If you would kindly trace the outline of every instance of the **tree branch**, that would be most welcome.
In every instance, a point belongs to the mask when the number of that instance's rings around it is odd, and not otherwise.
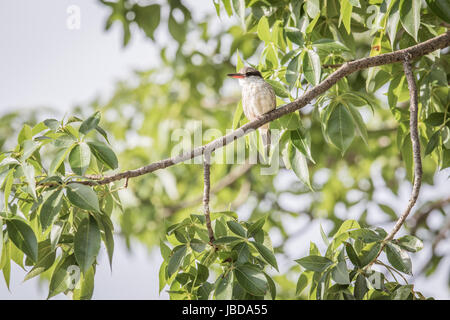
[[[437,245],[443,240],[446,238],[446,234],[450,229],[450,217],[447,217],[446,222],[443,227],[439,230],[438,234],[435,238],[432,244],[432,252],[434,253],[436,250]]]
[[[206,223],[206,225],[210,241],[211,245],[215,239],[214,236],[211,224],[209,204],[210,196],[210,158],[211,154],[212,153],[208,152],[204,154],[203,166],[204,168],[204,187],[203,202],[204,212]]]
[[[401,62],[407,54],[410,60],[430,53],[436,50],[445,48],[450,45],[450,30],[445,33],[424,42],[408,48],[380,55],[347,62],[316,86],[306,91],[303,96],[295,100],[261,116],[255,120],[251,121],[234,131],[207,144],[183,153],[177,156],[158,161],[137,169],[126,171],[106,177],[91,177],[98,181],[77,181],[77,183],[82,183],[88,185],[106,184],[123,179],[136,177],[162,169],[166,168],[193,158],[203,155],[206,149],[213,151],[220,148],[249,133],[263,125],[302,108],[314,99],[328,90],[341,79],[357,71],[367,68]]]
[[[443,208],[447,205],[450,204],[450,197],[448,197],[434,202],[430,204],[427,204],[418,209],[414,215],[410,220],[411,221],[410,232],[413,235],[415,235],[420,225],[425,221],[432,211]]]
[[[245,163],[232,169],[231,171],[220,180],[214,184],[210,191],[210,194],[215,194],[219,192],[225,188],[231,185],[237,180],[251,169],[255,165],[250,163],[248,159],[246,159]],[[194,206],[202,202],[202,196],[193,199],[180,202],[172,206],[168,207],[168,211],[167,215],[169,216],[173,214],[177,210]]]
[[[369,268],[377,259],[386,245],[388,241],[392,240],[403,224],[410,213],[417,200],[421,186],[422,176],[422,167],[420,149],[420,144],[418,130],[418,93],[414,75],[412,71],[411,60],[411,56],[407,53],[405,53],[403,64],[404,71],[407,81],[410,94],[410,136],[412,144],[413,159],[414,165],[414,182],[409,202],[405,210],[397,221],[393,229],[385,238],[381,245],[379,252],[372,262],[368,264],[366,268]]]

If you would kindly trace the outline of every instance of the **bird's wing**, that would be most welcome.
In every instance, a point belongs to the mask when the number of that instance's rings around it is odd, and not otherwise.
[[[274,91],[272,87],[269,83],[265,82],[264,83],[261,89],[261,91],[262,91],[259,96],[260,98],[260,102],[259,104],[262,110],[260,110],[259,109],[260,113],[265,113],[275,109],[276,105],[276,96]]]

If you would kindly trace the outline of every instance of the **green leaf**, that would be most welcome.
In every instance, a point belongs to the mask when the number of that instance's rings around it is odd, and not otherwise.
[[[321,7],[320,6],[320,0],[309,0],[307,1],[306,2],[306,12],[310,18],[315,18],[320,12]]]
[[[215,225],[214,234],[216,238],[227,236],[227,227],[226,227],[224,222],[221,221],[224,219],[216,219],[215,221]]]
[[[310,138],[308,133],[303,133],[301,129],[297,129],[295,130],[290,130],[290,138],[292,143],[295,148],[308,158],[311,162],[315,163],[314,159],[312,157],[310,146]]]
[[[84,121],[83,121],[81,125],[80,124],[79,132],[83,134],[86,134],[92,130],[97,126],[100,121],[101,113],[98,111],[96,112]]]
[[[76,183],[71,183],[67,185],[67,196],[70,202],[74,205],[82,209],[90,211],[93,211],[100,212],[98,198],[96,194],[91,187],[82,184]]]
[[[180,44],[185,42],[186,36],[186,29],[184,21],[182,22],[184,23],[178,23],[176,19],[174,17],[171,10],[168,21],[168,28],[170,33],[174,40],[175,40]]]
[[[108,256],[108,258],[111,270],[112,270],[112,265],[114,249],[113,225],[108,215],[102,214],[100,217],[101,223],[100,227],[101,231],[101,236],[106,248]]]
[[[237,59],[236,68],[236,72],[238,72],[244,67],[244,63],[241,58],[239,51],[238,49],[236,53]]]
[[[267,216],[264,216],[264,217],[257,220],[257,221],[250,225],[247,232],[248,236],[248,237],[252,237],[255,234],[260,230],[261,230],[264,225],[266,221]]]
[[[280,117],[278,120],[281,127],[288,130],[296,130],[302,128],[302,126],[300,118],[298,113],[294,112]],[[290,132],[288,132],[289,136],[290,138]]]
[[[197,263],[197,271],[195,280],[193,285],[195,286],[199,285],[203,283],[207,280],[209,276],[209,272],[208,268],[200,263]]]
[[[13,261],[24,270],[25,270],[24,263],[24,252],[23,252],[18,248],[12,242],[8,242],[8,244],[10,247],[10,256],[12,261]],[[33,263],[31,260],[27,259],[28,263],[28,265],[32,265]]]
[[[230,230],[237,235],[245,238],[247,233],[246,232],[244,228],[238,223],[234,221],[227,221],[227,224]]]
[[[310,255],[320,255],[320,252],[317,246],[314,242],[310,241],[310,245],[309,252]]]
[[[401,286],[395,290],[392,296],[392,300],[408,300],[410,296],[411,298],[413,294],[412,287],[412,285],[407,285],[405,286]]]
[[[255,242],[256,241],[250,241],[250,242],[257,250],[266,262],[267,262],[272,266],[279,272],[278,267],[276,259],[272,251],[263,245],[263,244]]]
[[[224,244],[228,244],[235,241],[240,240],[242,240],[243,239],[238,237],[232,236],[227,236],[223,237],[220,238],[216,239],[215,238],[214,244],[219,245]]]
[[[132,7],[135,14],[135,21],[148,37],[154,40],[154,33],[160,22],[161,5],[155,4],[145,6],[140,6],[136,4]]]
[[[296,260],[295,261],[303,267],[308,270],[319,272],[321,272],[325,271],[328,267],[332,265],[333,263],[334,262],[329,259],[321,256],[315,255],[312,255]]]
[[[169,260],[168,265],[168,270],[167,268],[168,276],[171,278],[172,274],[176,273],[182,261],[185,256],[187,249],[188,248],[184,245],[180,245],[182,246],[175,247],[173,250],[172,255]]]
[[[350,49],[341,42],[331,39],[321,39],[314,41],[311,45],[318,50],[323,51],[327,52],[325,53],[330,53],[330,51],[350,51]]]
[[[73,283],[73,280],[77,281],[77,277],[72,278],[73,274],[68,271],[75,271],[76,261],[73,254],[69,256],[63,256],[57,265],[54,270],[50,281],[48,299],[54,296],[67,290],[69,283],[74,285],[77,283]],[[71,270],[68,270],[70,266]]]
[[[95,129],[96,129],[97,132],[101,134],[108,143],[109,143],[108,136],[108,135],[105,130],[101,128],[101,127],[97,125]]]
[[[55,250],[61,236],[64,226],[64,222],[60,221],[56,221],[53,225],[50,232],[50,238],[51,246],[52,250]]]
[[[274,281],[273,280],[267,273],[263,272],[266,278],[268,285],[270,294],[270,298],[271,296],[272,300],[275,300],[276,298],[276,286]]]
[[[287,81],[289,85],[289,89],[291,89],[295,87],[296,83],[299,78],[300,74],[300,66],[298,63],[299,59],[299,55],[296,55],[289,63],[287,67],[286,74],[286,81]]]
[[[337,104],[333,109],[329,117],[326,130],[329,138],[334,145],[344,154],[345,152],[352,142],[354,138],[354,132],[355,130],[352,117],[348,110],[341,104]]]
[[[389,263],[396,269],[407,274],[412,274],[412,266],[410,258],[407,252],[399,247],[398,245],[389,242],[385,248],[386,253]]]
[[[392,48],[394,48],[394,43],[397,32],[398,26],[398,24],[400,20],[399,1],[395,1],[390,13],[389,16],[387,24],[387,31],[389,36],[391,47]]]
[[[44,232],[53,223],[56,217],[61,210],[62,204],[62,199],[63,193],[62,189],[57,189],[49,193],[49,194],[44,201],[41,209],[39,217],[42,229]]]
[[[228,16],[231,17],[233,13],[232,10],[231,4],[231,0],[222,0],[222,2],[224,6]]]
[[[340,0],[340,11],[339,26],[342,20],[343,24],[344,22],[344,26],[348,34],[352,33],[351,32],[351,20],[352,10],[353,8],[349,0]]]
[[[90,150],[89,146],[85,143],[84,142],[75,146],[71,151],[69,155],[69,163],[74,173],[81,176],[84,175],[89,166],[91,153]]]
[[[361,253],[360,254],[359,259],[361,263],[360,267],[364,267],[365,266],[375,259],[375,258],[379,252],[381,247],[381,244],[377,242],[373,242],[366,245],[361,249]]]
[[[268,288],[267,279],[261,271],[255,267],[251,265],[242,265],[235,268],[234,270],[234,274],[237,281],[242,288],[246,291],[252,295],[257,296],[264,296]]]
[[[258,23],[257,30],[258,37],[262,40],[266,42],[270,42],[271,40],[271,35],[267,18],[264,15],[259,21]]]
[[[0,219],[0,270],[1,270],[3,266],[2,263],[2,253],[4,241],[3,230],[3,221],[1,217]]]
[[[390,107],[393,112],[395,112],[397,105],[398,102],[405,101],[404,99],[408,97],[409,96],[409,92],[407,86],[407,82],[405,76],[402,74],[398,74],[400,75],[397,75],[390,81],[388,91],[388,102]]]
[[[341,284],[350,284],[349,273],[345,261],[340,261],[336,266],[332,268],[332,278],[336,283]]]
[[[22,164],[23,174],[24,172],[25,179],[30,189],[32,195],[35,200],[36,198],[36,189],[35,170],[32,164],[23,163],[25,164]]]
[[[446,0],[426,0],[428,6],[433,12],[435,14],[439,17],[444,21],[448,23],[450,23],[450,3]]]
[[[288,98],[289,96],[289,94],[285,87],[279,82],[274,80],[266,79],[264,80],[271,85],[276,95],[282,98]]]
[[[440,139],[441,135],[441,130],[437,130],[431,137],[428,142],[425,152],[425,156],[433,152],[433,151],[439,144]]]
[[[249,262],[250,258],[252,257],[248,244],[244,241],[237,243],[232,249],[232,251],[236,252],[237,259],[237,263],[239,263],[243,264]]]
[[[354,124],[358,133],[361,137],[365,144],[368,145],[368,135],[366,126],[358,110],[350,105],[344,105],[347,107],[350,112]]]
[[[38,243],[38,258],[36,263],[33,268],[29,271],[24,279],[24,281],[28,280],[38,275],[47,270],[52,266],[54,262],[56,257],[56,253],[54,249],[52,249],[51,245],[50,240],[46,240]]]
[[[59,127],[61,122],[55,119],[46,119],[45,121],[44,119],[44,124],[50,129],[54,131],[56,131]]]
[[[334,238],[336,238],[342,234],[348,231],[348,230],[359,229],[360,227],[359,223],[355,220],[345,220],[341,225],[340,227],[334,236]]]
[[[358,274],[357,278],[356,278],[354,290],[354,295],[357,300],[362,300],[364,296],[369,290],[367,286],[367,282],[365,277],[361,274]]]
[[[15,217],[6,220],[7,229],[9,237],[16,247],[23,251],[33,262],[36,262],[38,258],[38,245],[36,236],[31,228],[26,222],[21,219]]]
[[[88,271],[81,275],[80,282],[80,288],[75,290],[74,289],[73,300],[90,300],[92,297],[94,289],[94,278],[95,274],[94,267],[90,267]]]
[[[206,247],[206,244],[200,240],[198,239],[192,239],[189,244],[192,249],[197,252],[200,253],[204,251]]]
[[[420,251],[423,247],[423,243],[421,240],[414,236],[410,235],[405,235],[398,239],[396,243],[397,244],[402,248],[410,252],[416,252]]]
[[[331,245],[330,244],[329,240],[323,229],[321,223],[320,226],[320,231],[322,239],[323,240],[325,245],[327,246]]]
[[[95,260],[100,248],[101,237],[100,230],[96,221],[92,216],[90,216],[82,220],[75,234],[74,243],[74,252],[76,260],[82,272],[85,273],[91,267]]]
[[[238,216],[236,212],[230,211],[221,211],[219,212],[211,212],[211,221],[212,221],[223,216],[229,217],[234,219],[238,219]]]
[[[163,290],[167,283],[166,281],[166,277],[167,263],[165,260],[161,265],[159,271],[159,294]]]
[[[320,58],[318,54],[312,50],[307,50],[306,54],[303,55],[303,59],[302,63],[303,73],[307,81],[314,86],[318,84],[320,82],[321,72],[321,65]]]
[[[166,245],[162,239],[160,241],[160,246],[161,256],[163,257],[164,261],[168,261],[170,257],[171,251],[171,249]]]
[[[118,160],[114,152],[110,147],[105,144],[101,142],[95,141],[97,142],[88,142],[88,145],[92,153],[96,158],[107,166],[112,169],[116,169],[118,166]]]
[[[51,162],[49,168],[49,173],[47,173],[51,176],[55,174],[55,173],[63,163],[66,157],[75,145],[71,145],[71,146],[67,148],[63,148],[59,149],[57,153]]]
[[[314,190],[311,185],[309,171],[307,161],[305,156],[298,149],[294,147],[292,143],[289,143],[288,150],[289,159],[292,169],[298,178],[312,191]]]
[[[291,27],[286,27],[285,29],[286,35],[290,41],[300,46],[303,46],[304,42],[304,39],[303,34],[302,34],[300,29]]]
[[[444,112],[433,112],[435,113],[431,113],[424,121],[427,125],[434,126],[440,126],[443,124],[444,120]]]
[[[373,230],[366,228],[362,228],[350,231],[349,232],[349,236],[354,239],[360,239],[364,242],[367,243],[379,241],[383,240],[383,238]]]
[[[237,129],[239,125],[240,121],[242,118],[243,114],[243,110],[242,101],[239,101],[239,103],[234,113],[232,127],[233,130]]]
[[[345,245],[346,251],[348,256],[350,260],[355,266],[360,267],[361,265],[361,263],[353,247],[350,243],[346,242]]]
[[[382,210],[384,212],[392,219],[395,220],[397,217],[397,215],[395,211],[390,207],[386,205],[382,204],[378,204],[379,206]]]
[[[20,159],[21,161],[22,162],[23,162],[29,158],[41,145],[42,144],[38,142],[33,140],[26,140],[23,145],[23,153]]]
[[[3,245],[3,251],[1,252],[0,265],[2,268],[2,270],[6,285],[9,291],[10,289],[10,278],[11,264],[10,247],[9,245],[5,245],[4,247]]]
[[[216,300],[231,300],[232,298],[232,290],[233,288],[232,283],[233,285],[232,278],[232,274],[233,273],[229,272],[225,275],[221,275],[218,280],[214,295],[215,295]]]
[[[18,138],[18,144],[20,144],[21,145],[24,141],[29,140],[31,140],[33,135],[31,127],[29,125],[25,124],[19,133]]]
[[[305,274],[305,272],[304,272],[302,273],[301,273],[297,282],[296,287],[296,295],[300,295],[307,286],[308,284],[308,278]]]
[[[418,39],[417,37],[420,24],[420,18],[421,0],[401,0],[400,5],[400,20],[404,28],[415,40],[417,43]]]
[[[245,5],[245,0],[232,0],[232,3],[234,11],[236,14],[240,19],[242,27],[245,27],[245,9],[246,3]]]

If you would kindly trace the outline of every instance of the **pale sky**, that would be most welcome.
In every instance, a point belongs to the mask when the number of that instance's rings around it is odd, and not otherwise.
[[[0,113],[21,108],[51,107],[61,111],[67,111],[75,105],[88,103],[98,95],[106,99],[112,92],[115,81],[129,78],[133,69],[150,67],[157,62],[157,52],[151,43],[139,32],[134,33],[128,48],[122,49],[122,29],[115,24],[109,32],[104,32],[104,24],[110,10],[94,0],[5,0],[0,2]],[[151,252],[139,243],[132,243],[133,253],[128,253],[121,239],[117,236],[112,275],[103,247],[100,255],[95,284],[94,299],[167,299],[167,293],[158,294],[158,272],[161,261],[158,247]],[[38,278],[21,283],[26,273],[13,263],[11,279],[11,293],[7,290],[4,281],[0,278],[0,299],[45,299],[48,291],[47,284],[39,285]],[[423,293],[438,298],[450,298],[447,282],[449,259],[440,264],[437,277],[417,279],[414,283]],[[320,244],[319,224],[317,220],[306,232],[290,240],[286,247],[289,255],[295,259],[305,255],[310,240]],[[421,197],[430,198],[449,193],[448,172],[437,177],[438,185],[434,188],[424,187]],[[81,8],[81,29],[69,30],[66,25],[67,9],[72,4]],[[185,1],[195,10],[194,15],[214,10],[211,0]],[[286,225],[288,232],[295,233],[305,221],[300,218],[292,221],[287,216]],[[399,209],[406,203],[410,185],[405,183],[400,199],[391,199]],[[414,270],[419,270],[428,255],[425,249],[413,259]],[[298,205],[299,198],[285,199],[285,206]],[[440,250],[449,251],[450,243],[446,239]],[[387,191],[379,193],[378,197],[392,198],[391,194]],[[293,173],[285,173],[279,179],[292,179]],[[322,220],[323,228],[328,231],[332,225]],[[246,219],[246,206],[240,212],[241,219]],[[277,242],[277,233],[272,233],[273,241]],[[58,295],[55,299],[66,299],[65,295]],[[164,38],[164,31],[157,35]],[[278,261],[281,267],[287,264]]]

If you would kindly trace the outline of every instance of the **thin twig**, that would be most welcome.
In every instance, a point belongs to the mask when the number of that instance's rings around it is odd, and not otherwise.
[[[210,158],[211,154],[212,153],[208,152],[204,154],[203,166],[204,168],[204,186],[203,201],[204,213],[206,222],[206,226],[207,228],[210,241],[211,245],[213,243],[215,239],[211,224],[209,204],[210,196]]]
[[[213,186],[210,191],[210,194],[215,194],[219,192],[225,188],[231,185],[237,180],[251,169],[255,165],[250,163],[248,159],[246,159],[245,163],[241,165],[234,168],[226,175]],[[202,202],[203,197],[202,196],[189,200],[183,201],[167,208],[168,210],[167,216],[170,216],[178,210],[182,208],[187,208],[192,207]]]
[[[183,153],[177,156],[158,161],[145,166],[138,169],[126,171],[108,176],[93,176],[91,178],[99,181],[73,181],[75,182],[90,185],[106,184],[123,179],[136,177],[175,165],[194,158],[203,155],[206,149],[212,152],[217,149],[221,148],[243,136],[252,132],[263,125],[302,108],[320,95],[324,93],[340,80],[345,77],[357,71],[364,69],[403,61],[406,54],[412,59],[423,56],[439,49],[443,49],[450,45],[450,30],[443,34],[411,47],[389,53],[382,54],[377,56],[363,58],[345,63],[320,83],[305,92],[301,97],[270,112],[264,114],[254,120],[247,123],[236,130],[207,144]]]
[[[446,233],[450,230],[450,217],[447,217],[446,223],[445,224],[440,230],[438,234],[435,238],[432,244],[432,252],[434,253],[438,244],[446,237]]]
[[[396,282],[398,282],[392,271],[393,271],[402,277],[403,281],[408,285],[409,284],[407,280],[403,275],[402,273],[398,271],[394,268],[390,267],[390,266],[385,264],[381,261],[380,260],[376,260],[375,263],[383,266],[390,272]]]
[[[427,219],[431,212],[432,212],[437,209],[443,208],[447,205],[450,204],[450,197],[446,197],[448,198],[441,199],[432,203],[428,203],[417,210],[413,217],[410,219],[411,223],[410,228],[410,234],[415,235],[420,225]]]
[[[411,64],[411,57],[409,54],[405,54],[403,64],[404,71],[407,81],[410,94],[410,136],[412,144],[413,159],[414,165],[414,181],[410,199],[406,208],[397,221],[391,232],[386,236],[381,245],[377,256],[365,268],[370,268],[377,259],[388,242],[392,240],[403,224],[410,213],[417,200],[421,186],[422,176],[422,166],[420,150],[420,144],[418,130],[418,95],[417,88]]]

